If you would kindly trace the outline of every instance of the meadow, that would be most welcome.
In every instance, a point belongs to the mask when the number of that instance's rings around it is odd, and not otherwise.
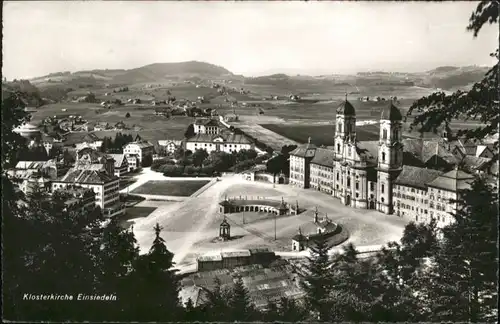
[[[95,132],[98,137],[110,136],[114,137],[117,132],[126,133],[134,135],[140,133],[141,137],[148,140],[171,139],[183,139],[187,126],[193,122],[192,117],[180,116],[173,116],[169,118],[154,115],[154,107],[150,106],[143,107],[136,105],[130,105],[121,106],[110,109],[103,108],[97,104],[83,103],[58,103],[56,104],[44,105],[33,112],[31,122],[35,124],[39,123],[48,116],[52,117],[56,115],[80,115],[92,125],[98,122],[106,122],[113,126],[119,122],[124,122],[129,130],[121,130],[117,131],[111,130]],[[133,130],[133,126],[138,126],[137,130]],[[131,116],[125,117],[127,113]]]
[[[307,143],[310,136],[312,143],[318,146],[333,146],[333,144],[335,133],[335,127],[333,124],[329,125],[304,125],[296,124],[298,125],[282,124],[262,124],[261,126],[269,130],[287,138],[302,144]],[[375,141],[379,139],[379,129],[378,125],[365,125],[356,127],[356,136],[358,141]]]

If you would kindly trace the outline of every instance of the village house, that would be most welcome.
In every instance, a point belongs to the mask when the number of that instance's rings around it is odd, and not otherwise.
[[[143,161],[149,156],[152,162],[152,158],[154,151],[154,146],[150,143],[146,141],[141,140],[139,141],[131,142],[125,146],[123,152],[126,156],[132,154],[137,155],[139,162],[141,166],[143,165]]]
[[[158,145],[167,153],[174,153],[177,148],[182,147],[182,140],[158,140]]]
[[[140,162],[139,158],[137,154],[124,154],[127,161],[128,168],[128,172],[132,172],[140,168]]]
[[[93,190],[89,188],[85,188],[77,186],[68,186],[68,187],[54,191],[54,193],[59,191],[68,196],[64,202],[65,206],[65,210],[69,211],[70,210],[78,210],[82,211],[95,206],[95,198],[96,200],[95,194]]]
[[[69,186],[77,186],[92,189],[95,194],[95,204],[101,208],[105,217],[113,217],[125,213],[125,206],[119,202],[119,178],[113,175],[109,175],[105,170],[96,170],[91,167],[85,168],[81,167],[79,168],[72,168],[61,178],[53,181],[52,186],[52,191],[65,189]]]
[[[219,134],[221,130],[221,126],[218,120],[209,118],[211,119],[197,119],[194,123],[193,125],[195,134],[208,134],[210,135]]]
[[[96,131],[102,131],[110,129],[112,127],[106,122],[99,122],[95,124],[94,129]]]
[[[114,175],[118,177],[119,177],[129,172],[129,168],[128,161],[124,154],[107,154],[114,159]]]
[[[171,109],[166,107],[159,107],[155,108],[155,115],[160,116],[167,116],[171,113]]]
[[[126,125],[123,121],[119,121],[121,122],[116,123],[114,127],[116,131],[117,130],[122,130],[126,129]]]
[[[83,149],[81,148],[89,147],[96,150],[100,149],[102,145],[102,140],[93,133],[81,134],[83,133],[71,133],[66,136],[64,143],[63,141],[64,146],[69,146],[74,147],[78,150]]]
[[[205,134],[197,134],[190,138],[185,140],[186,150],[189,150],[193,152],[197,149],[205,149],[209,153],[213,151],[219,151],[228,153],[237,152],[241,150],[249,150],[254,149],[254,144],[243,135],[232,134],[232,133],[216,135]]]

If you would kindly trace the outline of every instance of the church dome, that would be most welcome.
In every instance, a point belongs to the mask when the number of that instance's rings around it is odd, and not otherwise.
[[[353,106],[349,101],[345,100],[337,109],[336,112],[337,114],[353,116],[356,114]]]
[[[384,107],[381,112],[381,116],[380,118],[381,120],[400,121],[403,119],[402,115],[399,109],[394,105],[392,101],[391,100],[390,104]]]

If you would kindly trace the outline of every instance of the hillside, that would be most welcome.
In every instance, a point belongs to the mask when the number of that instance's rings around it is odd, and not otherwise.
[[[457,67],[451,66],[442,66],[429,71],[417,73],[393,72],[376,71],[372,72],[360,72],[355,75],[324,75],[316,77],[301,75],[297,75],[293,76],[284,74],[275,74],[250,78],[245,78],[245,84],[252,85],[271,85],[282,88],[291,87],[300,87],[306,85],[310,86],[314,84],[319,85],[338,85],[375,86],[407,86],[405,87],[417,86],[429,88],[439,88],[447,90],[459,88],[465,88],[471,84],[481,80],[489,68],[476,66]]]
[[[135,83],[160,81],[166,79],[200,77],[209,78],[225,76],[232,76],[233,74],[225,68],[204,62],[192,61],[187,62],[171,63],[156,63],[128,70],[122,69],[98,69],[86,71],[52,73],[48,75],[31,79],[36,84],[48,85],[46,83],[70,83],[76,87],[83,82],[87,85],[98,85],[106,83],[121,84],[130,84]]]

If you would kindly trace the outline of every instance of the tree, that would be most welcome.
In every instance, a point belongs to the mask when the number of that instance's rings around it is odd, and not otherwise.
[[[193,124],[190,124],[187,128],[184,134],[185,139],[186,138],[190,138],[194,136],[195,135],[194,128]]]
[[[203,166],[203,165],[205,161],[208,157],[209,156],[206,150],[204,149],[196,149],[192,156],[191,155],[192,161],[194,166]]]
[[[456,202],[458,206],[454,223],[442,229],[443,241],[437,254],[431,259],[432,264],[428,272],[428,284],[425,295],[431,302],[429,306],[432,319],[440,321],[457,321],[486,322],[493,321],[497,316],[498,283],[497,279],[498,267],[498,248],[497,244],[498,226],[498,195],[484,179],[478,178],[472,183],[471,188],[460,192],[461,197]]]
[[[333,280],[331,268],[332,263],[328,254],[330,247],[328,246],[327,239],[324,235],[320,235],[315,238],[313,243],[309,246],[311,256],[307,258],[307,262],[303,276],[302,287],[305,292],[305,300],[307,307],[319,321],[332,321],[330,317],[332,304],[330,298]]]
[[[131,116],[129,112],[127,112],[125,116],[127,118],[129,118]]]
[[[234,322],[235,320],[242,321],[252,321],[256,316],[256,311],[251,301],[248,291],[244,285],[241,277],[237,277],[235,281],[232,289],[231,294],[229,301],[229,305],[231,313],[231,318]]]
[[[4,170],[15,165],[17,163],[16,158],[17,154],[25,144],[25,139],[13,131],[17,127],[30,120],[27,114],[24,110],[25,106],[24,99],[22,98],[26,95],[20,92],[6,90],[2,87],[2,147],[2,169]]]
[[[221,285],[220,279],[216,277],[214,280],[214,288],[208,291],[208,301],[205,306],[206,313],[207,317],[204,319],[207,321],[218,321],[225,322],[230,320],[231,316],[229,302],[231,298],[231,291],[222,288]]]
[[[134,269],[129,278],[130,291],[127,295],[127,305],[131,311],[128,315],[132,320],[149,321],[173,321],[180,318],[181,311],[178,298],[179,286],[178,279],[175,274],[171,269],[173,265],[173,255],[167,248],[164,240],[161,236],[162,227],[157,223],[154,228],[155,238],[151,247],[148,253],[139,257],[134,265]]]
[[[465,130],[459,130],[456,135],[481,140],[487,136],[498,132],[498,126],[500,122],[498,90],[499,78],[498,73],[499,67],[497,62],[486,74],[482,81],[475,83],[470,91],[465,91],[459,90],[449,95],[442,92],[432,94],[416,101],[410,108],[408,112],[408,118],[415,112],[420,113],[414,117],[412,124],[412,128],[418,126],[420,131],[432,131],[437,132],[439,128],[444,126],[449,138],[454,136],[449,124],[455,119],[461,118],[478,120],[486,126],[473,129]],[[498,1],[481,1],[471,16],[466,30],[472,31],[475,38],[486,22],[493,24],[498,22]],[[499,58],[498,48],[495,53],[489,55],[493,57]],[[498,139],[495,142],[495,148],[498,148]],[[493,160],[498,160],[498,156]]]

